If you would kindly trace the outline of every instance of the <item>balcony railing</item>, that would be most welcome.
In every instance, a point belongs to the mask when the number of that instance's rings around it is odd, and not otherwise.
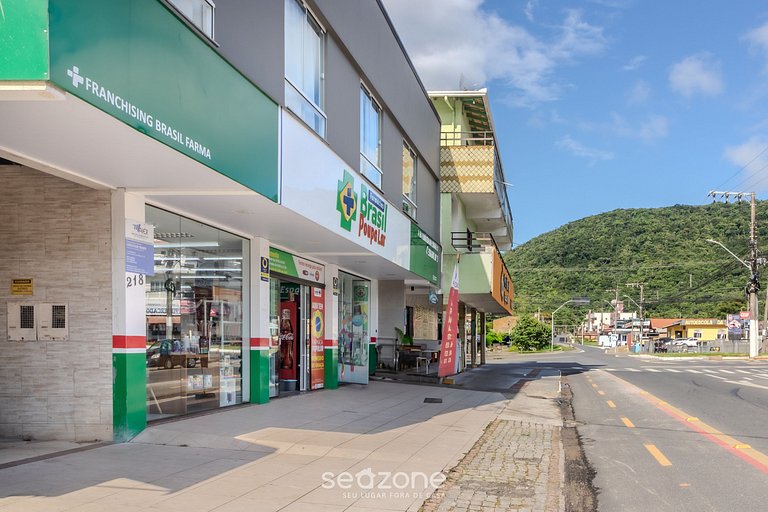
[[[452,193],[496,193],[505,221],[511,234],[513,230],[513,220],[506,190],[507,181],[504,174],[500,154],[496,146],[494,133],[489,131],[461,132],[445,131],[441,133],[441,192]]]
[[[493,131],[473,131],[469,132],[457,131],[445,131],[441,133],[441,146],[473,146],[477,145],[486,146],[495,146],[495,139]]]
[[[470,253],[489,253],[496,251],[501,255],[496,242],[493,236],[490,232],[474,232],[470,230],[465,231],[451,232],[451,245],[458,251]]]

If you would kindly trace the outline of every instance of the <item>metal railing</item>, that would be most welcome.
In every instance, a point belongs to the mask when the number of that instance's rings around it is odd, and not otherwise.
[[[441,134],[441,146],[470,146],[474,145],[489,146],[495,146],[495,139],[493,131],[443,131]]]
[[[465,231],[451,232],[451,243],[454,248],[458,250],[464,250],[468,252],[491,252],[496,251],[501,255],[494,237],[490,232],[475,232],[467,230]]]

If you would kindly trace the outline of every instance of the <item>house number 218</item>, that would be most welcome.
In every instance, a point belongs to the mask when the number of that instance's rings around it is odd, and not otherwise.
[[[132,276],[126,276],[127,287],[129,288],[133,286],[143,286],[145,283],[145,279],[143,274],[135,274]]]

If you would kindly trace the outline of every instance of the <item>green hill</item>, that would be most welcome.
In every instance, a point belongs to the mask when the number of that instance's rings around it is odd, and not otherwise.
[[[610,311],[610,306],[604,302],[615,298],[615,292],[609,290],[619,288],[619,298],[625,301],[627,310],[637,309],[624,295],[628,295],[639,303],[639,290],[625,285],[644,281],[647,316],[666,317],[717,317],[747,309],[744,288],[749,277],[748,270],[720,247],[705,240],[718,240],[744,260],[749,252],[750,208],[749,203],[733,204],[717,203],[700,206],[679,205],[653,209],[620,209],[578,220],[535,238],[505,254],[515,288],[515,306],[518,313],[548,312],[575,296],[589,297],[593,303],[585,309]],[[757,247],[768,247],[768,202],[759,201],[757,205]],[[762,311],[768,273],[767,269],[761,277],[762,290],[759,304]],[[572,318],[575,309],[567,307],[557,314]]]

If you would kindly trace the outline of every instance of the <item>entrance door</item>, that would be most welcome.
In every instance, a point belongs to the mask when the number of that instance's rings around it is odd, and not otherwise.
[[[310,287],[305,285],[301,285],[299,312],[299,323],[300,327],[299,332],[299,366],[298,370],[299,376],[300,390],[305,391],[309,389],[310,375]]]
[[[271,301],[270,326],[272,334],[272,344],[271,351],[274,355],[270,372],[270,396],[277,396],[281,393],[323,388],[324,356],[323,352],[324,320],[323,310],[324,294],[323,289],[282,279],[274,276],[271,279]]]

